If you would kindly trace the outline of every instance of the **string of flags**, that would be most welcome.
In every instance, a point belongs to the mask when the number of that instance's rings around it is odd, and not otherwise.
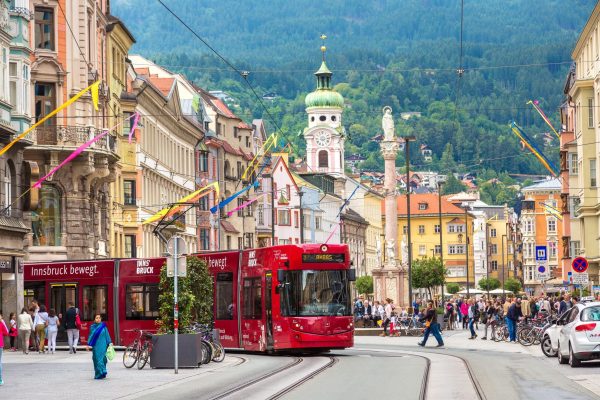
[[[538,159],[541,163],[554,177],[558,176],[559,171],[556,167],[543,153],[531,139],[516,123],[517,122],[512,121],[510,126],[512,130],[515,134],[521,141]]]
[[[537,100],[531,100],[526,103],[527,104],[531,104],[533,107],[538,113],[542,118],[547,125],[549,126],[556,136],[556,137],[560,139],[560,136],[554,127],[549,119],[543,111],[539,106],[539,101]]]

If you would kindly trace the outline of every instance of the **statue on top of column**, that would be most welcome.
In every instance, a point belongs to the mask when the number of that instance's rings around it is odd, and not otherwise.
[[[395,141],[395,132],[394,121],[392,115],[392,111],[391,107],[387,106],[383,108],[382,126],[384,133],[384,141]]]

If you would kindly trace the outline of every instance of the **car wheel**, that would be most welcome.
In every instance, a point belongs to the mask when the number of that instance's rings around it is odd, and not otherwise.
[[[542,339],[541,346],[542,351],[546,357],[555,357],[557,353],[552,348],[550,337],[546,336]]]
[[[576,368],[581,366],[581,361],[575,357],[573,350],[571,345],[569,343],[569,364],[572,368]]]
[[[568,360],[568,359],[563,356],[562,356],[560,347],[560,343],[558,343],[557,351],[557,355],[559,364],[567,364]]]

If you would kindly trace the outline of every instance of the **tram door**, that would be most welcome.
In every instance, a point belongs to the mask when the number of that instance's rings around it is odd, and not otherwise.
[[[50,308],[54,309],[58,315],[65,316],[67,309],[67,304],[71,302],[78,308],[77,295],[77,284],[73,283],[57,283],[55,284],[50,284]],[[57,341],[66,343],[67,339],[66,331],[62,323],[59,327],[57,337]]]
[[[272,272],[266,272],[265,277],[265,300],[266,322],[266,328],[267,350],[273,349],[274,343],[273,337],[272,304]]]

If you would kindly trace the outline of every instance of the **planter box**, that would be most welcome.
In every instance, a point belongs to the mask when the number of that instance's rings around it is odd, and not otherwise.
[[[195,368],[199,367],[202,361],[202,353],[201,336],[198,334],[178,334],[178,366],[181,368]],[[174,334],[165,334],[163,335],[153,335],[152,340],[153,349],[150,358],[150,364],[151,368],[174,368],[174,342],[175,338]]]
[[[443,314],[437,314],[437,321],[440,326],[441,330],[443,330],[446,328],[446,324],[445,319]]]

